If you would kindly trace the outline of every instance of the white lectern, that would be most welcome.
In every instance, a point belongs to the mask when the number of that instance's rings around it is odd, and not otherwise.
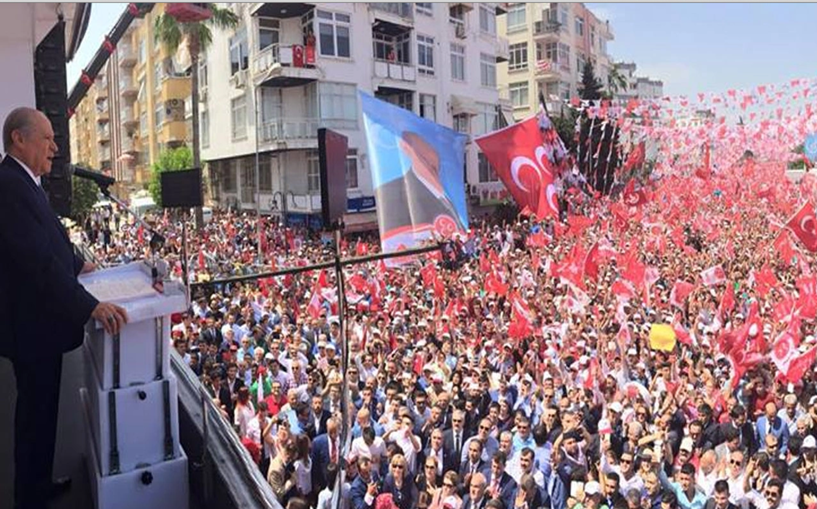
[[[86,363],[85,388],[80,389],[86,419],[86,454],[93,497],[96,509],[188,509],[189,501],[187,458],[179,443],[177,382],[169,372],[170,331],[170,314],[184,311],[186,306],[185,289],[180,283],[165,281],[162,293],[154,289],[150,268],[144,261],[129,264],[84,275],[79,278],[82,285],[100,301],[114,302],[127,310],[129,322],[117,335],[112,336],[106,333],[99,322],[92,320],[87,324],[84,348]]]

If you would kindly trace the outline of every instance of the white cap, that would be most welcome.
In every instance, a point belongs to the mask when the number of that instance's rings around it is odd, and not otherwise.
[[[809,435],[804,438],[804,439],[801,446],[802,449],[813,449],[817,448],[817,441],[814,436],[810,435]]]
[[[614,401],[608,406],[609,410],[610,410],[616,413],[621,414],[623,410],[623,408],[620,402],[616,401]]]
[[[685,450],[691,453],[694,447],[694,443],[691,437],[686,437],[682,439],[680,446],[680,450]]]
[[[627,352],[627,355],[637,355],[637,350],[634,348],[629,348]]]
[[[600,494],[600,486],[598,482],[594,481],[589,481],[591,482],[586,483],[584,489],[585,495],[590,496]]]

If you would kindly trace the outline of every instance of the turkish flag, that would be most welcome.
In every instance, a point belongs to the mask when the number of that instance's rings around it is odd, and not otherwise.
[[[625,172],[625,173],[633,169],[640,168],[644,164],[645,158],[645,142],[642,141],[637,145],[628,153],[627,158],[623,166],[621,171]]]
[[[814,319],[817,315],[817,278],[812,274],[807,276],[803,276],[797,279],[796,284],[799,294],[798,305],[800,308],[800,315],[808,319]]]
[[[637,207],[647,202],[646,196],[643,189],[635,190],[635,179],[631,179],[623,191],[622,197],[624,204],[630,207]]]
[[[584,274],[589,278],[595,281],[598,279],[599,271],[597,260],[596,261],[599,251],[599,245],[598,240],[590,249],[587,254],[585,258],[584,267]]]
[[[583,280],[585,264],[585,256],[578,244],[575,244],[570,253],[562,262],[557,265],[555,269],[557,276],[580,288],[584,289],[584,282]]]
[[[791,243],[787,230],[782,230],[774,242],[774,246],[782,261],[787,264],[790,264],[796,253]]]
[[[548,216],[558,217],[559,210],[554,182],[555,173],[547,155],[537,118],[533,116],[528,119],[480,137],[475,140],[477,144],[491,164],[499,177],[521,208],[528,207],[540,220]]]
[[[712,267],[701,272],[700,275],[703,282],[706,286],[713,286],[722,283],[726,281],[726,274],[721,265],[716,265]]]
[[[777,286],[778,281],[772,270],[768,265],[765,264],[759,272],[754,273],[755,282],[757,291],[761,298],[765,298],[765,297],[771,289]]]
[[[670,295],[670,304],[679,308],[684,308],[684,303],[689,294],[693,291],[695,287],[693,284],[683,281],[677,281],[672,288]]]
[[[631,283],[625,280],[620,279],[615,281],[611,287],[611,290],[618,299],[627,300],[631,299],[636,296],[636,292]]]
[[[485,278],[485,291],[489,293],[493,292],[498,295],[503,296],[507,294],[508,289],[508,285],[503,283],[497,275],[493,271]]]
[[[548,245],[548,240],[542,229],[533,234],[529,235],[526,242],[528,247],[544,247]]]
[[[771,359],[781,373],[787,373],[791,362],[798,354],[797,348],[799,341],[794,334],[796,332],[789,328],[781,333],[775,340],[772,348],[770,354]]]
[[[792,358],[788,366],[788,370],[786,376],[789,382],[793,383],[801,381],[804,375],[813,365],[817,356],[817,347],[814,347],[801,355]]]
[[[810,252],[817,252],[817,222],[813,207],[808,200],[795,215],[789,221],[786,225],[797,237]]]
[[[722,318],[733,310],[735,306],[735,298],[733,285],[727,285],[726,289],[723,294],[718,310],[719,314]]]
[[[436,268],[432,263],[423,267],[420,271],[424,286],[428,287],[432,285],[437,274]]]

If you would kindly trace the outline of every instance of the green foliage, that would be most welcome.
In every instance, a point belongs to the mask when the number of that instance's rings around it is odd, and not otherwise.
[[[586,60],[582,71],[582,81],[578,91],[582,100],[598,100],[602,98],[602,92],[603,86],[599,79],[595,77],[595,72],[592,63],[588,60]]]
[[[71,216],[75,221],[80,222],[86,218],[92,209],[93,205],[98,201],[99,193],[98,186],[92,181],[74,176],[72,178],[72,193]]]
[[[155,203],[160,207],[162,206],[161,197],[161,173],[168,171],[177,171],[189,169],[193,167],[193,157],[191,149],[186,146],[165,150],[160,153],[157,161],[153,164],[151,176],[148,188]]]
[[[566,149],[571,153],[575,153],[575,129],[578,113],[571,108],[563,112],[563,115],[551,117],[551,120],[557,132],[565,145]]]
[[[184,41],[196,50],[195,54],[191,51],[191,57],[198,57],[199,53],[206,52],[212,42],[212,33],[211,28],[224,29],[231,29],[236,27],[239,22],[238,16],[230,9],[220,7],[214,3],[204,4],[211,10],[212,15],[209,19],[198,22],[180,22],[165,13],[160,14],[155,20],[155,41],[163,45],[169,52],[174,53]]]

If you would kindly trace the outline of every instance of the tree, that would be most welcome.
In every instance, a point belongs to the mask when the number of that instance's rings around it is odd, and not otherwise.
[[[236,28],[240,18],[230,9],[218,7],[215,3],[198,4],[203,5],[210,9],[211,17],[203,21],[193,22],[180,22],[166,13],[159,14],[155,21],[155,36],[156,42],[161,43],[169,53],[175,53],[184,41],[190,56],[191,66],[192,116],[192,167],[201,167],[200,145],[199,90],[199,78],[198,71],[199,55],[207,50],[212,43],[212,28],[223,30]],[[196,226],[200,229],[203,225],[203,215],[201,207],[196,207]]]
[[[191,149],[187,146],[183,146],[178,148],[165,150],[160,153],[157,161],[153,164],[151,176],[149,184],[149,191],[155,203],[160,207],[162,206],[161,193],[161,173],[169,171],[178,171],[188,169],[193,165],[193,157]]]
[[[592,63],[588,60],[586,60],[582,72],[582,82],[579,88],[579,93],[582,100],[597,100],[601,99],[603,86],[601,82],[596,78],[594,69]]]
[[[72,178],[72,191],[71,218],[78,222],[82,222],[92,210],[94,204],[98,201],[99,193],[99,189],[95,182],[74,176]],[[87,166],[80,163],[78,166]]]
[[[554,127],[569,153],[575,153],[575,145],[576,123],[578,113],[571,108],[567,110],[566,115],[555,116],[551,118]]]
[[[619,64],[614,64],[610,70],[608,74],[608,85],[609,91],[613,96],[618,92],[626,90],[628,84],[625,76],[620,73],[619,68]]]

